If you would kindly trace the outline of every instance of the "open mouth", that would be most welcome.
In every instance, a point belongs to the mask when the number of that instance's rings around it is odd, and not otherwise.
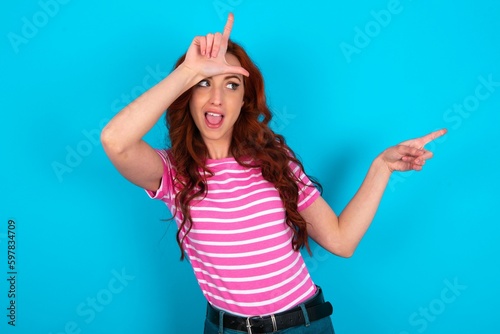
[[[206,112],[205,114],[205,118],[207,122],[207,124],[211,127],[215,127],[219,126],[222,122],[223,118],[223,115],[221,114],[216,113],[212,112]]]

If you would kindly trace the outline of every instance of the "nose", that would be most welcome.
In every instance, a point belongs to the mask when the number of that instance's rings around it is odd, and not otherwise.
[[[210,101],[211,104],[220,106],[222,103],[222,89],[214,85],[211,90]]]

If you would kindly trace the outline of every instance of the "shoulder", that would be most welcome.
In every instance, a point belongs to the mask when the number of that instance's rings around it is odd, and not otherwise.
[[[174,162],[172,150],[168,148],[163,148],[161,149],[155,149],[155,150],[157,153],[162,159],[167,167],[171,167],[174,166]]]

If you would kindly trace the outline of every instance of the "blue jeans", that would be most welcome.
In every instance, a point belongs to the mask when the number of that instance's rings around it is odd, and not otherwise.
[[[330,317],[326,317],[312,322],[311,321],[309,326],[301,325],[281,330],[270,334],[335,334],[332,322]],[[208,320],[205,320],[204,334],[219,334],[219,327]],[[239,334],[248,333],[245,331],[241,331],[229,329],[224,329],[223,334]]]

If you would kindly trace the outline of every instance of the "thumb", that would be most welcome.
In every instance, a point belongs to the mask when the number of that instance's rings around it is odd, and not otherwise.
[[[249,77],[249,73],[247,70],[240,66],[227,66],[224,71],[225,73],[240,74],[244,76]]]
[[[401,145],[397,145],[397,153],[401,155],[401,157],[404,156],[418,157],[424,154],[425,152],[425,150],[414,147],[409,146],[399,144]]]

